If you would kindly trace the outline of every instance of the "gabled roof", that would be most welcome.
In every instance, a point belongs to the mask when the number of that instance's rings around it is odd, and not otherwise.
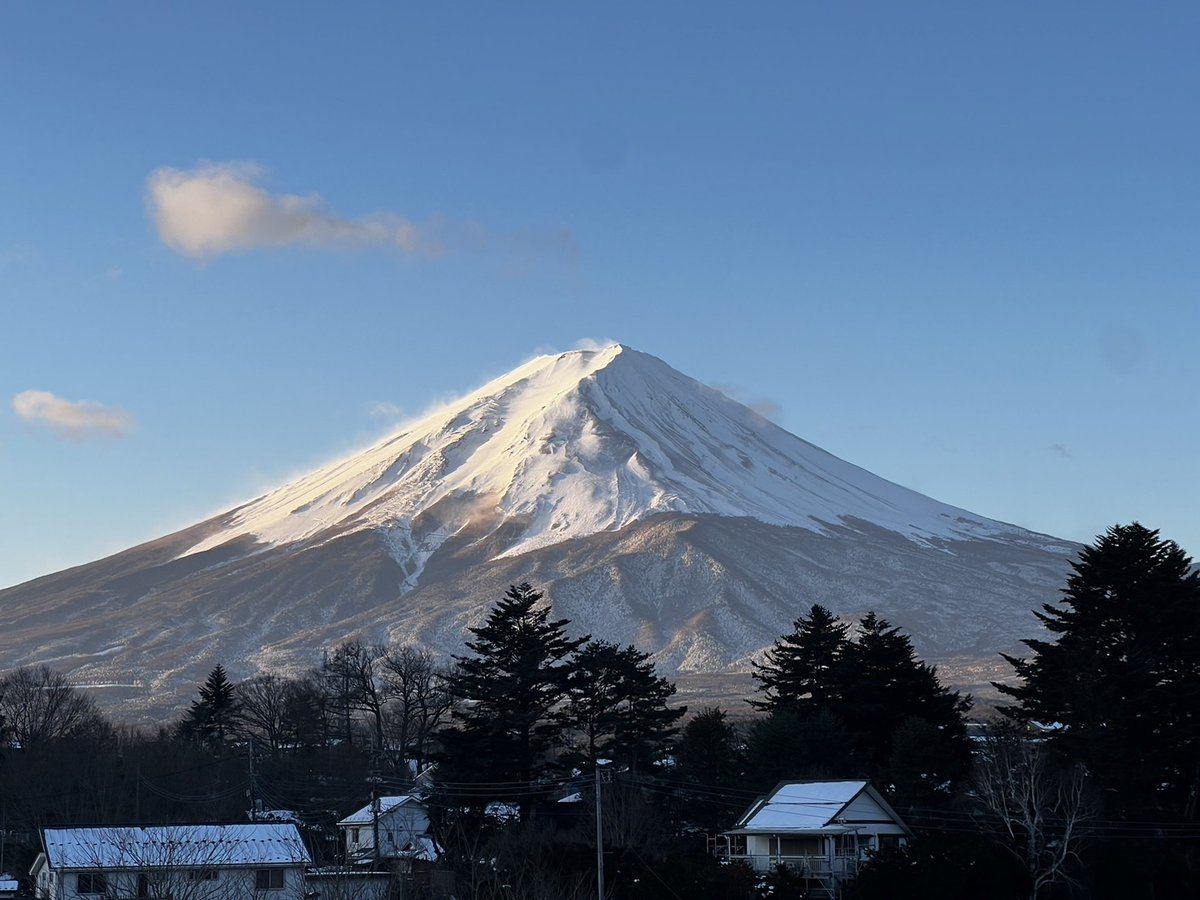
[[[47,828],[42,831],[47,863],[51,869],[206,868],[228,866],[300,865],[311,863],[311,859],[295,825],[280,823],[122,827]]]
[[[380,797],[378,815],[382,816],[406,804],[417,805],[421,803],[420,798],[412,794]],[[338,827],[371,825],[375,819],[373,804],[369,804],[337,822]]]
[[[777,832],[821,832],[826,833],[854,830],[855,822],[846,818],[847,808],[862,795],[867,795],[885,816],[902,828],[907,828],[901,819],[878,792],[866,780],[785,782],[778,785],[770,794],[755,801],[731,830],[736,833]]]

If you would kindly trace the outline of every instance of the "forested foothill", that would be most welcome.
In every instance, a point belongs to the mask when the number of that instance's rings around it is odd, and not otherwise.
[[[1034,612],[1043,629],[1023,658],[1007,657],[1016,678],[997,687],[1006,700],[987,726],[971,723],[972,701],[943,685],[901,630],[872,613],[855,622],[841,621],[822,605],[810,605],[755,665],[756,694],[743,709],[685,708],[673,702],[674,687],[639,650],[576,633],[530,585],[513,586],[447,664],[417,648],[348,642],[331,648],[301,677],[262,675],[236,683],[217,665],[176,720],[152,729],[116,725],[62,675],[45,666],[10,671],[0,681],[3,740],[0,780],[4,868],[23,876],[37,851],[37,828],[47,825],[240,821],[288,809],[300,819],[318,865],[341,862],[335,822],[376,795],[420,790],[458,899],[596,897],[596,834],[602,834],[607,894],[615,898],[785,899],[806,896],[804,882],[785,870],[758,877],[742,864],[718,862],[709,842],[780,780],[869,778],[913,829],[908,845],[879,852],[843,890],[846,898],[1148,898],[1200,896],[1200,574],[1179,546],[1137,523],[1111,528],[1081,553],[1059,601]]]

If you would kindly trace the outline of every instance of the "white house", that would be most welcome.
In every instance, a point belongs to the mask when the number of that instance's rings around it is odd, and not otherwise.
[[[42,849],[30,872],[41,900],[108,900],[112,898],[139,898],[143,900],[224,900],[229,897],[257,897],[263,900],[301,900],[304,895],[304,868],[312,861],[295,825],[279,823],[249,824],[47,828],[42,830]]]
[[[420,798],[412,794],[380,797],[338,822],[338,827],[342,829],[347,862],[361,862],[378,860],[435,862],[437,857],[436,846],[431,836],[428,808]],[[375,846],[378,839],[378,854]]]
[[[874,787],[864,780],[782,782],[771,793],[755,801],[731,829],[722,835],[716,850],[725,859],[747,861],[756,871],[765,872],[778,865],[790,866],[808,877],[815,896],[836,897],[841,883],[856,876],[859,864],[872,852],[905,842],[910,833],[903,821]]]

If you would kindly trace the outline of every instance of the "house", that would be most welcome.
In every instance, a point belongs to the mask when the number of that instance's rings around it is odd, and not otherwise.
[[[782,864],[797,870],[807,878],[812,897],[837,897],[841,884],[857,875],[859,865],[871,852],[905,843],[911,833],[900,817],[871,784],[865,780],[783,782],[767,795],[756,800],[734,825],[717,840],[717,854],[724,859],[745,861],[759,872],[766,872]]]
[[[46,828],[41,831],[43,851],[38,855],[31,870],[37,896],[43,900],[101,900],[105,898],[140,898],[144,900],[223,900],[227,897],[256,895],[266,900],[300,900],[304,895],[304,869],[312,860],[294,824],[255,823],[196,825]]]
[[[415,794],[380,797],[336,823],[343,833],[346,859],[348,863],[372,861],[406,862],[419,861],[433,863],[437,857],[437,848],[430,834],[430,821],[426,804]],[[405,870],[411,866],[400,866]]]

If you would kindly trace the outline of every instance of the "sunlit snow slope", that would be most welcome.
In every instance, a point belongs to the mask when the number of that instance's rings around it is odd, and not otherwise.
[[[619,529],[652,514],[668,512],[752,517],[765,523],[817,530],[854,518],[922,542],[930,538],[976,538],[1019,530],[937,502],[845,462],[772,424],[746,407],[680,373],[654,357],[617,344],[606,348],[539,357],[353,457],[315,471],[235,511],[234,523],[188,550],[189,554],[211,549],[235,537],[252,536],[266,546],[286,544],[347,528],[386,528],[398,561],[418,576],[420,559],[437,549],[438,543],[480,518],[502,525],[520,522],[499,555],[514,554],[599,532]],[[458,515],[416,547],[407,525],[447,498],[478,498],[479,504],[460,504]]]

